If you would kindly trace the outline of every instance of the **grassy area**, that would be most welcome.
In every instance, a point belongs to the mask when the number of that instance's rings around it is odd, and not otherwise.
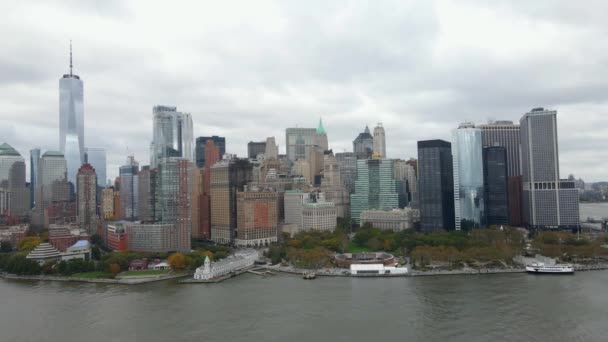
[[[352,253],[371,252],[371,249],[370,249],[366,247],[361,247],[351,243],[345,252]]]
[[[110,278],[110,274],[105,272],[97,271],[93,272],[88,272],[72,274],[70,277],[75,278],[86,278],[90,279],[101,278]]]
[[[168,270],[133,270],[131,271],[126,271],[120,274],[122,276],[139,276],[156,275],[160,275],[168,273]]]

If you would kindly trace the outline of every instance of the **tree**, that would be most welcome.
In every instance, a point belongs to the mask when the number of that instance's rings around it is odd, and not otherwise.
[[[5,253],[10,253],[12,250],[13,249],[11,243],[8,241],[2,241],[0,244],[0,252]]]
[[[100,260],[101,256],[101,252],[98,246],[94,245],[91,250],[93,260]]]
[[[30,236],[32,237],[27,237],[20,241],[18,245],[18,250],[21,252],[28,252],[32,250],[38,246],[41,242],[41,238],[34,236]]]
[[[97,246],[103,245],[103,241],[101,237],[97,234],[93,234],[91,237],[91,243],[94,245],[99,245]]]
[[[169,255],[168,261],[169,265],[175,270],[181,270],[185,269],[188,263],[188,261],[185,255],[181,253],[175,253],[170,256]]]
[[[121,269],[120,265],[116,263],[111,263],[113,264],[108,265],[106,272],[110,274],[111,278],[115,278],[115,277],[119,272],[120,274]]]

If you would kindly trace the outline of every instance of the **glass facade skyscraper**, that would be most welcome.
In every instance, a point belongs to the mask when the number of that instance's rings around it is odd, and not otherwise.
[[[34,208],[35,204],[35,196],[37,185],[38,166],[41,155],[41,151],[39,147],[34,149],[30,150],[30,208]]]
[[[74,189],[76,182],[76,175],[80,167],[84,161],[84,118],[83,95],[83,83],[78,75],[73,74],[71,47],[70,45],[70,73],[64,75],[59,81],[60,98],[59,101],[59,149],[65,156],[67,167],[67,180],[72,183]]]
[[[351,217],[354,222],[360,223],[360,214],[364,211],[370,209],[389,209],[398,208],[399,204],[399,200],[396,183],[394,177],[393,161],[386,159],[361,159],[357,161],[357,177],[355,183],[355,192],[351,196]]]
[[[139,163],[135,160],[133,156],[129,156],[125,165],[121,166],[119,170],[120,184],[120,218],[132,221],[138,219],[139,183],[138,177],[139,167]]]
[[[85,162],[92,165],[96,172],[97,178],[97,186],[101,187],[105,187],[107,181],[106,174],[106,164],[107,166],[106,157],[106,152],[105,148],[95,147],[87,147],[85,150]]]
[[[163,158],[174,157],[180,157],[194,162],[194,149],[193,124],[191,115],[188,113],[177,112],[176,107],[164,106],[153,106],[153,140],[150,147],[150,164],[152,168],[156,168]]]
[[[454,191],[455,225],[456,230],[485,226],[484,197],[484,183],[482,141],[481,130],[475,127],[470,123],[462,123],[459,128],[452,131],[453,139],[452,144]]]

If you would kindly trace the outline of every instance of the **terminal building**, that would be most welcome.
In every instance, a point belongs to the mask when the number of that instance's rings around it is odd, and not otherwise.
[[[231,273],[232,272],[240,270],[247,267],[253,266],[258,257],[258,252],[253,249],[246,249],[235,252],[235,254],[219,261],[211,263],[209,257],[206,257],[204,265],[196,269],[194,276],[194,280],[211,280]]]

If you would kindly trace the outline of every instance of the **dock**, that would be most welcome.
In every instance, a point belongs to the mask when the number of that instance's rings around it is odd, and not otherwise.
[[[200,280],[192,278],[179,281],[178,283],[181,284],[205,283],[218,283],[223,281],[240,275],[247,272],[253,268],[253,266],[249,266],[251,267],[247,267],[237,270],[225,275],[207,280]]]

